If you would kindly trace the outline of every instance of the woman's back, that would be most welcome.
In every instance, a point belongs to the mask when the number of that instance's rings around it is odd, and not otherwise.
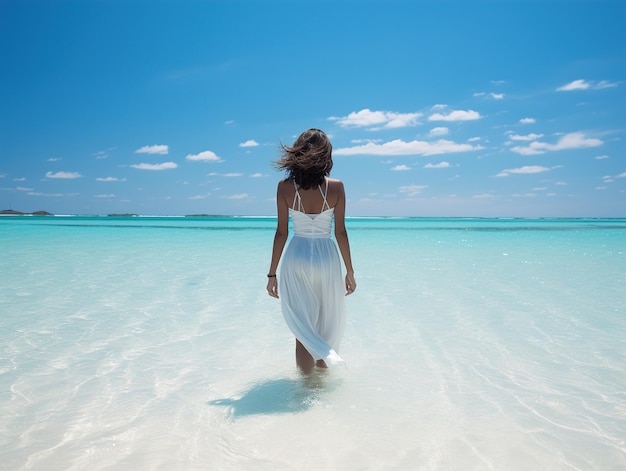
[[[290,208],[309,214],[318,214],[329,208],[333,208],[337,205],[342,187],[341,180],[327,178],[326,181],[328,185],[327,190],[324,184],[307,189],[300,188],[296,189],[296,186],[292,180],[284,180],[280,183],[281,187],[278,192],[285,198],[285,201]],[[300,201],[300,207],[298,207],[298,198]]]

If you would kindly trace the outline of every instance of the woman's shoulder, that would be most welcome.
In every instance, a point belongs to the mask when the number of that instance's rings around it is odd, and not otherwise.
[[[283,179],[278,182],[277,189],[277,195],[281,197],[286,201],[294,197],[295,189],[293,181],[288,179]]]
[[[327,177],[328,185],[329,190],[334,191],[343,191],[344,185],[342,181],[338,179],[332,178]]]
[[[281,190],[285,189],[289,187],[293,187],[293,181],[286,178],[281,180],[278,183],[278,189]]]

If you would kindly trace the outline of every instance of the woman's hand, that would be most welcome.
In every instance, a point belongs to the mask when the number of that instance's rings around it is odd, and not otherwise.
[[[267,287],[267,291],[270,296],[278,299],[279,298],[278,293],[278,286],[277,279],[275,276],[273,277],[268,278]]]
[[[348,272],[345,277],[346,294],[345,295],[347,296],[353,293],[356,289],[357,284],[354,277],[354,273],[350,272]]]

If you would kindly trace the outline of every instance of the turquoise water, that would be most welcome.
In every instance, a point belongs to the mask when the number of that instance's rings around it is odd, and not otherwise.
[[[217,218],[1,217],[0,226],[0,461],[6,469],[69,470],[95,469],[346,470],[404,469],[525,470],[532,469],[609,470],[626,468],[626,219],[449,219],[353,218],[348,220],[358,291],[347,299],[348,323],[341,353],[349,367],[302,378],[295,369],[292,337],[283,323],[278,302],[264,293],[275,220],[271,218]]]

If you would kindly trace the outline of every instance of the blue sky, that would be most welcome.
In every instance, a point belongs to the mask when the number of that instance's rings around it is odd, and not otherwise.
[[[275,212],[275,185],[282,175],[271,168],[280,142],[289,144],[304,129],[318,126],[331,136],[334,148],[333,176],[346,182],[349,216],[626,217],[626,1],[427,1],[236,1],[128,1],[0,0],[0,209],[45,210],[58,214],[138,213],[160,215],[208,214],[271,215]]]

